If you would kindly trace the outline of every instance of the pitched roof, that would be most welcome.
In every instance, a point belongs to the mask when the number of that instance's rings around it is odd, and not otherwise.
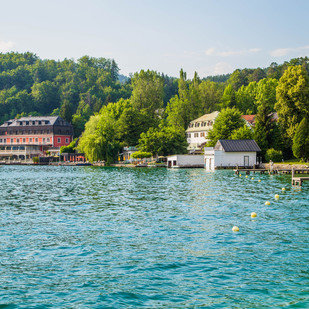
[[[218,141],[213,149],[218,150],[222,147],[225,152],[256,152],[261,151],[260,147],[259,147],[255,141],[256,140],[218,140]]]
[[[213,120],[217,117],[219,113],[218,111],[215,111],[209,114],[206,114],[190,122],[191,123],[206,121]]]
[[[5,122],[0,126],[3,127],[12,127],[19,126],[20,124],[20,122],[31,121],[41,121],[43,126],[44,125],[48,124],[49,125],[57,125],[72,126],[68,122],[62,119],[61,117],[57,116],[25,116],[27,117],[22,117],[19,119],[12,119]]]
[[[257,115],[242,115],[241,117],[249,123],[252,123],[250,124],[254,123],[255,119],[255,116]]]

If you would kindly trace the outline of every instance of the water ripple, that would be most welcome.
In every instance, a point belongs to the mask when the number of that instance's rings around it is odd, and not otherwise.
[[[207,172],[201,169],[187,169],[183,170],[75,167],[54,167],[2,166],[0,170],[1,195],[0,240],[0,308],[244,308],[308,308],[309,304],[308,189],[308,183],[300,189],[291,188],[289,176],[254,175],[254,179],[236,176],[230,171]],[[239,225],[240,233],[232,233],[232,225]],[[249,216],[254,211],[259,215],[254,220]],[[280,194],[280,200],[273,199],[276,193]],[[265,205],[266,200],[272,201],[270,206]]]

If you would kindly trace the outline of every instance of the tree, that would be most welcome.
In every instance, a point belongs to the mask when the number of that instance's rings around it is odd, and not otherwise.
[[[147,71],[141,70],[140,73],[135,73],[131,80],[133,88],[131,99],[134,108],[138,110],[144,111],[150,115],[156,118],[156,111],[163,107],[163,80],[161,76],[156,72],[148,70]]]
[[[230,137],[230,139],[237,140],[249,139],[253,139],[253,132],[251,128],[249,128],[246,124],[241,127],[237,129],[234,130]]]
[[[172,154],[179,154],[187,152],[187,142],[185,137],[185,133],[183,129],[182,130],[178,128],[168,127],[165,126],[159,129],[150,128],[146,133],[142,133],[139,142],[138,148],[143,151],[147,151],[159,155],[164,155],[164,156]]]
[[[255,118],[255,127],[254,138],[260,147],[262,151],[262,156],[265,157],[266,151],[268,148],[273,147],[277,148],[279,144],[278,135],[274,133],[277,129],[277,124],[273,120],[273,113],[274,107],[276,100],[276,89],[278,82],[274,79],[263,79],[258,83],[257,90],[256,100],[257,110],[257,114]]]
[[[234,107],[233,108],[229,108],[223,109],[217,117],[214,124],[212,129],[208,131],[208,136],[207,138],[211,140],[207,143],[207,146],[209,146],[213,147],[219,139],[230,139],[235,130],[237,130],[245,125],[245,121],[241,118],[241,112]]]
[[[231,107],[229,108],[236,106],[236,99],[235,92],[231,84],[230,84],[228,85],[227,85],[224,91],[223,95],[221,99],[221,108],[226,108]]]
[[[295,135],[293,139],[293,144],[292,148],[294,156],[301,159],[305,160],[305,161],[309,159],[309,122],[307,117],[304,117],[300,123],[295,133]]]
[[[276,89],[277,93],[276,97],[278,102],[275,105],[275,109],[277,110],[279,121],[286,133],[288,139],[288,143],[291,145],[297,128],[303,117],[309,115],[309,79],[306,71],[304,67],[299,65],[297,66],[292,66],[288,67],[280,79],[278,85]]]

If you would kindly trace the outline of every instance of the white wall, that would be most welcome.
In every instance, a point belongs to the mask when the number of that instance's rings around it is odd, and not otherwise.
[[[172,156],[169,156],[167,160],[168,160],[168,166],[175,167],[203,167],[204,165],[204,156],[202,155],[176,155]],[[169,164],[170,161],[170,166]]]
[[[238,165],[239,166],[244,166],[244,156],[248,156],[249,157],[249,161],[248,166],[252,166],[257,163],[256,162],[256,152],[226,152],[219,150],[215,150],[214,160],[214,164],[216,167],[225,166],[225,167]]]

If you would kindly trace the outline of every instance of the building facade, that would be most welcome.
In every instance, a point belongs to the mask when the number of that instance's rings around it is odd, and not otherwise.
[[[31,116],[27,117],[23,117],[19,119],[13,119],[5,122],[0,127],[0,157],[5,158],[28,159],[37,156],[44,156],[46,151],[57,154],[59,151],[61,146],[68,145],[73,139],[73,129],[72,125],[58,116]]]
[[[254,140],[218,140],[215,147],[204,147],[204,162],[206,170],[213,170],[217,168],[230,168],[239,166],[240,167],[252,167],[257,164],[257,153],[262,151]]]
[[[208,140],[207,138],[208,132],[212,128],[216,118],[219,114],[219,113],[220,112],[216,111],[210,114],[206,114],[190,122],[187,130],[186,131],[186,136],[188,144],[188,149],[189,153],[198,152],[202,152],[203,148]]]

